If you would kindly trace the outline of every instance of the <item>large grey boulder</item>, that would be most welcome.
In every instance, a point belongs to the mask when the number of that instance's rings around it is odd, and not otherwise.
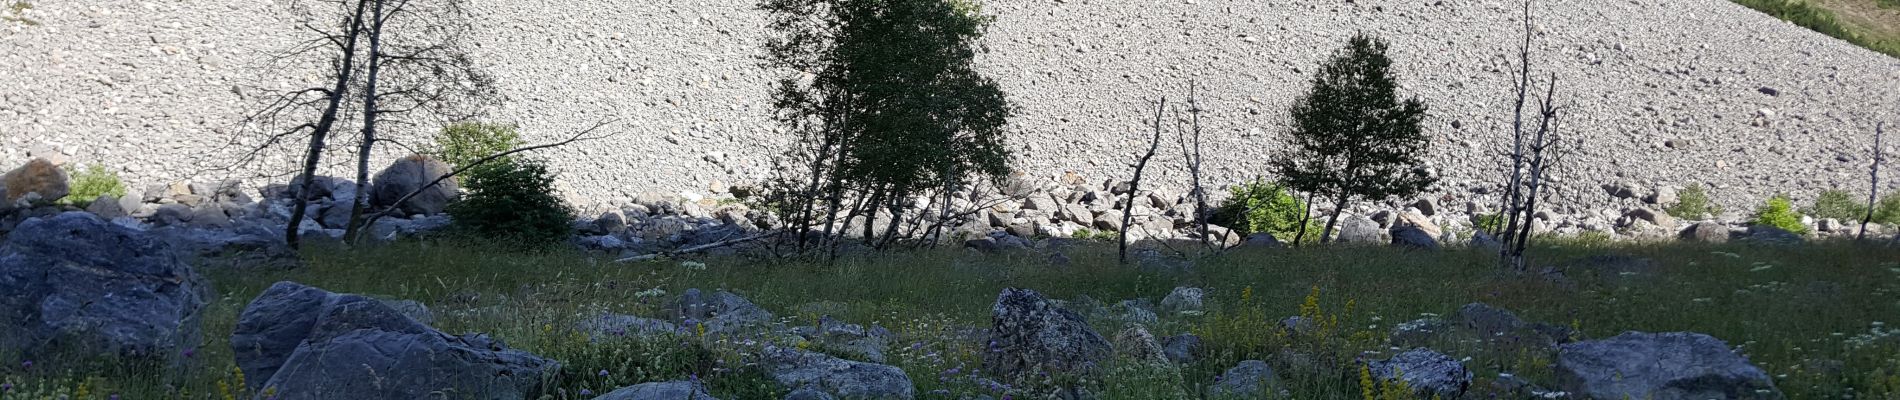
[[[1204,290],[1200,288],[1186,287],[1175,287],[1168,295],[1164,297],[1159,306],[1161,313],[1174,314],[1184,312],[1200,312],[1203,307]]]
[[[1341,243],[1358,244],[1384,244],[1389,242],[1386,238],[1387,234],[1386,230],[1381,228],[1380,224],[1366,217],[1360,216],[1351,216],[1340,219],[1335,236],[1335,240]]]
[[[914,384],[900,368],[886,365],[845,360],[820,353],[787,348],[767,347],[763,352],[761,364],[773,379],[784,387],[806,389],[820,391],[840,399],[910,399],[914,397]]]
[[[1723,341],[1704,334],[1686,332],[1664,333],[1628,332],[1612,338],[1571,343],[1560,347],[1556,367],[1557,377],[1562,389],[1582,399],[1606,400],[1637,399],[1670,400],[1742,399],[1783,399],[1767,373],[1730,349]]]
[[[1368,366],[1373,377],[1382,381],[1402,381],[1414,391],[1426,397],[1435,397],[1449,399],[1462,397],[1470,386],[1473,375],[1464,365],[1448,356],[1432,350],[1423,348],[1415,348],[1384,360],[1370,362]]]
[[[1246,360],[1241,362],[1236,366],[1227,370],[1219,376],[1215,383],[1207,387],[1207,392],[1215,398],[1261,398],[1278,395],[1280,390],[1277,377],[1269,365],[1262,361],[1256,360]]]
[[[375,177],[370,196],[372,206],[381,209],[391,207],[399,207],[401,212],[409,215],[424,214],[435,214],[443,212],[446,206],[458,196],[458,188],[453,179],[446,179],[422,192],[399,205],[393,204],[403,196],[424,187],[432,181],[451,172],[453,168],[447,164],[422,155],[413,155],[398,160],[378,173]]]
[[[686,289],[664,312],[684,329],[696,331],[702,327],[708,333],[734,333],[740,329],[765,325],[774,322],[775,318],[770,312],[759,307],[743,297],[723,290],[707,295],[697,289]]]
[[[1439,250],[1441,245],[1434,236],[1418,227],[1409,225],[1395,227],[1390,230],[1392,238],[1391,245],[1399,247],[1424,250]]]
[[[234,357],[255,392],[275,391],[278,399],[427,399],[440,393],[457,393],[461,399],[521,399],[533,397],[558,366],[556,362],[513,349],[483,335],[449,335],[412,320],[381,300],[357,295],[333,293],[291,282],[278,282],[254,299],[240,315],[230,341]]]
[[[44,361],[104,356],[168,362],[200,342],[200,320],[208,290],[206,281],[178,258],[170,245],[141,231],[114,224],[84,212],[69,212],[22,221],[0,245],[0,353],[12,353]]]
[[[1203,342],[1200,337],[1192,334],[1182,334],[1165,338],[1163,350],[1165,356],[1171,361],[1183,364],[1192,363],[1200,358],[1204,350]]]
[[[1106,340],[1091,328],[1080,315],[1055,305],[1041,294],[1029,289],[1006,288],[999,295],[992,308],[992,325],[988,342],[983,355],[983,365],[986,370],[1002,378],[1011,379],[1033,372],[1064,373],[1087,373],[1112,356],[1112,348]]]
[[[690,381],[668,381],[666,382],[650,382],[621,388],[595,398],[593,400],[718,400],[705,390],[704,386]]]

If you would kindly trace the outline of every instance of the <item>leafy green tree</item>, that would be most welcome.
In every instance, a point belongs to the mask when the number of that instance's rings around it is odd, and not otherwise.
[[[763,0],[758,6],[772,15],[768,27],[777,34],[766,43],[765,66],[788,73],[774,89],[776,120],[797,137],[786,158],[796,173],[789,198],[773,200],[793,208],[780,211],[795,228],[822,224],[828,238],[840,211],[873,219],[886,210],[891,220],[902,220],[913,196],[926,191],[941,190],[946,203],[949,193],[979,175],[1000,178],[1008,172],[1010,152],[1004,143],[1005,128],[1013,110],[999,85],[973,68],[977,44],[990,22],[973,2],[936,0]],[[895,233],[896,223],[883,235],[887,242]],[[866,223],[865,238],[871,238],[873,223]]]
[[[520,146],[521,142],[514,126],[510,125],[474,122],[458,122],[445,127],[435,138],[436,146],[431,155],[455,168],[462,168],[482,158],[507,151]]]
[[[1230,187],[1231,196],[1215,209],[1211,218],[1212,222],[1247,234],[1258,233],[1269,233],[1284,241],[1292,241],[1305,219],[1306,204],[1287,190],[1284,185],[1260,181],[1256,181]]]
[[[1437,179],[1425,171],[1419,158],[1429,145],[1429,138],[1419,125],[1427,112],[1426,104],[1417,99],[1400,100],[1391,59],[1386,55],[1388,46],[1383,40],[1361,34],[1351,39],[1347,47],[1337,52],[1319,70],[1310,90],[1296,101],[1291,110],[1290,153],[1271,162],[1289,188],[1330,198],[1335,205],[1320,236],[1328,241],[1345,204],[1356,198],[1377,199],[1415,195],[1427,189]]]
[[[542,162],[532,159],[512,159],[504,161],[493,161],[476,166],[468,171],[464,183],[468,191],[462,199],[450,204],[446,210],[458,230],[471,237],[486,239],[513,247],[531,249],[559,243],[570,235],[574,211],[554,193],[552,174]]]

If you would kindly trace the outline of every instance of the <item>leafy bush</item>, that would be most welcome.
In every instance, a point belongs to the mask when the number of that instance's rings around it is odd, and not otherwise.
[[[84,170],[78,170],[68,166],[68,173],[71,179],[71,187],[68,195],[59,201],[65,204],[83,207],[88,205],[101,196],[108,195],[118,198],[125,196],[126,191],[116,171],[112,171],[99,164],[91,164]]]
[[[1857,202],[1852,194],[1841,190],[1829,190],[1821,193],[1812,206],[1802,211],[1807,214],[1819,218],[1831,218],[1841,220],[1858,220],[1864,217],[1867,210],[1867,205]]]
[[[1476,228],[1482,232],[1496,232],[1503,228],[1503,219],[1501,213],[1480,213],[1473,216],[1473,222]]]
[[[508,125],[473,122],[461,122],[446,126],[435,139],[437,148],[431,155],[455,168],[463,168],[479,159],[510,150],[520,145],[520,140],[514,126]]]
[[[1754,216],[1753,223],[1757,225],[1770,226],[1796,233],[1803,234],[1807,233],[1807,228],[1801,221],[1801,215],[1795,211],[1790,198],[1786,194],[1781,194],[1769,199],[1762,207],[1758,208]]]
[[[1677,218],[1693,220],[1702,218],[1704,214],[1713,215],[1721,213],[1721,207],[1712,202],[1706,190],[1700,184],[1692,184],[1678,192],[1678,202],[1665,209],[1666,213]]]
[[[458,230],[475,238],[489,239],[525,248],[543,247],[561,242],[569,236],[574,211],[554,193],[552,175],[543,162],[528,158],[487,163],[466,172],[464,184],[468,192],[460,201],[450,204],[447,210]]]
[[[1900,225],[1900,193],[1893,193],[1886,196],[1882,197],[1878,203],[1874,205],[1874,213],[1872,222],[1879,223],[1885,225]]]
[[[1228,227],[1244,234],[1261,233],[1272,233],[1277,239],[1291,240],[1298,231],[1306,211],[1305,203],[1290,193],[1284,185],[1255,181],[1230,188],[1231,196],[1215,209],[1208,222],[1218,225]],[[1318,228],[1309,222],[1309,231],[1316,240]]]

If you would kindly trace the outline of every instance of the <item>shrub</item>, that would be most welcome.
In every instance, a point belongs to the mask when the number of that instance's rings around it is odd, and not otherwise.
[[[574,211],[553,192],[553,178],[544,163],[528,158],[486,163],[465,173],[465,186],[468,192],[461,200],[449,205],[447,210],[458,230],[474,238],[492,239],[497,242],[527,248],[543,247],[561,242],[569,236]]]
[[[1795,211],[1790,198],[1783,193],[1771,198],[1762,207],[1758,208],[1754,216],[1753,223],[1757,225],[1769,226],[1801,234],[1807,233],[1807,228],[1801,221],[1801,215]]]
[[[1831,218],[1844,221],[1849,220],[1857,221],[1865,216],[1867,205],[1857,202],[1852,194],[1841,190],[1829,190],[1821,193],[1816,199],[1812,206],[1803,210],[1806,214],[1819,218]]]
[[[479,159],[510,150],[520,145],[520,140],[514,126],[508,125],[473,122],[458,122],[445,127],[435,139],[437,149],[431,155],[455,168],[463,168]]]
[[[1874,213],[1872,222],[1879,223],[1885,225],[1900,225],[1900,193],[1893,193],[1886,196],[1882,197],[1878,203],[1874,205]]]
[[[59,202],[66,204],[82,207],[87,206],[101,196],[108,195],[118,198],[125,196],[126,191],[117,173],[99,164],[90,164],[83,171],[67,166],[71,182],[70,193]]]
[[[1480,232],[1495,233],[1503,228],[1503,219],[1501,213],[1480,213],[1473,216],[1473,223]]]
[[[1231,196],[1215,209],[1209,222],[1247,234],[1263,232],[1273,234],[1277,239],[1291,240],[1299,229],[1306,211],[1305,203],[1290,193],[1284,185],[1255,181],[1230,188]],[[1312,238],[1317,238],[1318,227],[1308,222]]]
[[[1665,209],[1666,213],[1677,218],[1693,220],[1702,218],[1704,214],[1713,215],[1721,213],[1721,208],[1712,202],[1705,188],[1698,184],[1692,184],[1678,192],[1678,202]]]

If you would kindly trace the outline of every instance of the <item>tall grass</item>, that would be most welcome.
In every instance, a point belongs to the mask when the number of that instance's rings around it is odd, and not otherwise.
[[[1900,57],[1900,42],[1895,39],[1870,35],[1840,20],[1833,12],[1805,0],[1731,0],[1737,3],[1815,31],[1891,56]],[[1881,7],[1894,7],[1900,0],[1876,0]]]

